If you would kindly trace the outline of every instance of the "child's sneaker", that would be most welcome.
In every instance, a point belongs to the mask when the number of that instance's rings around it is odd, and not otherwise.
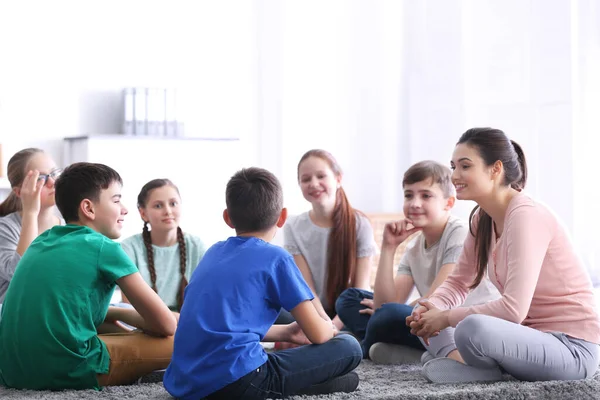
[[[339,376],[321,384],[312,385],[293,394],[296,395],[320,395],[340,392],[349,393],[353,392],[357,389],[359,382],[359,378],[357,372],[350,372],[345,375]]]
[[[372,345],[369,351],[369,357],[375,364],[412,364],[420,362],[423,351],[408,346],[400,345],[379,342]]]
[[[164,375],[166,371],[165,369],[161,370],[157,370],[150,373],[139,378],[137,381],[138,384],[155,383],[162,383],[163,381]]]
[[[502,380],[502,373],[500,368],[486,369],[470,366],[449,358],[444,357],[431,360],[424,365],[423,372],[428,381],[435,383],[457,383],[480,382],[493,382]]]

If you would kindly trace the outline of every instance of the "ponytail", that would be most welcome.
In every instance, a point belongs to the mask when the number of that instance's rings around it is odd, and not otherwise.
[[[158,292],[156,285],[157,278],[156,273],[154,262],[154,257],[152,244],[150,232],[148,228],[148,222],[145,221],[144,223],[142,235],[143,241],[146,248],[147,258],[148,264],[148,268],[151,280],[151,287],[157,294]]]
[[[521,191],[525,187],[527,180],[528,175],[526,158],[523,151],[521,147],[518,143],[513,140],[511,140],[512,145],[517,156],[517,157],[521,172],[521,177],[515,182],[511,183],[511,187],[516,190]]]
[[[180,262],[180,272],[181,276],[177,298],[178,308],[179,312],[183,306],[184,294],[185,288],[187,287],[188,283],[186,276],[187,254],[186,249],[186,245],[184,235],[180,227],[177,227],[177,239],[179,244]]]
[[[3,217],[9,214],[23,210],[22,209],[22,203],[20,198],[12,190],[7,198],[0,204],[0,217]]]
[[[477,205],[472,211],[469,218],[469,229],[470,233],[475,239],[475,243],[477,263],[477,271],[475,279],[469,288],[472,289],[476,288],[481,282],[486,271],[490,247],[491,237],[493,226],[492,218],[482,209]],[[476,233],[473,232],[474,218],[478,218],[477,229]]]
[[[7,168],[7,176],[12,188],[19,187],[21,186],[27,174],[27,167],[30,160],[35,154],[43,152],[41,149],[35,148],[27,148],[15,153],[10,159]],[[3,217],[9,214],[23,210],[22,209],[22,203],[20,198],[12,191],[0,206],[0,217]]]
[[[328,306],[332,312],[336,300],[343,291],[354,284],[353,279],[356,267],[357,242],[356,221],[356,212],[350,205],[344,190],[340,187],[337,191],[336,198],[336,202],[333,213],[333,225],[329,235],[327,253],[327,276],[326,289]]]

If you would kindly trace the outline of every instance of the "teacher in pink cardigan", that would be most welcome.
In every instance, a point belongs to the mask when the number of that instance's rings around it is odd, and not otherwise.
[[[447,327],[456,327],[454,335],[456,349],[449,357],[429,360],[422,369],[429,382],[451,383],[501,380],[503,371],[518,379],[532,381],[555,380],[573,380],[591,378],[598,369],[600,358],[600,325],[590,278],[577,255],[565,229],[550,210],[522,192],[527,178],[526,160],[521,147],[500,130],[488,128],[473,128],[463,134],[454,150],[451,166],[458,199],[475,201],[477,205],[470,216],[470,231],[454,271],[427,300],[421,302],[406,320],[412,331],[425,341]],[[501,293],[501,298],[484,304],[459,308],[469,291],[478,285],[486,275]]]

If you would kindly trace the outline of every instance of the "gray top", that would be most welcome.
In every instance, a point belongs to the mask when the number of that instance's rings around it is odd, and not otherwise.
[[[468,233],[468,226],[466,222],[451,215],[439,241],[426,249],[424,235],[418,235],[407,247],[406,251],[401,260],[397,270],[397,274],[411,275],[420,296],[426,295],[440,270],[443,265],[456,263],[462,251],[464,242]],[[469,294],[463,306],[484,303],[499,298],[500,294],[485,276],[480,285]]]
[[[301,255],[305,258],[312,275],[315,287],[316,294],[322,303],[324,308],[328,308],[325,291],[326,291],[327,267],[326,269],[328,239],[331,228],[326,228],[320,227],[313,223],[309,216],[309,212],[304,213],[290,218],[284,226],[284,247],[293,255]],[[375,242],[373,230],[368,218],[360,214],[357,214],[357,258],[374,256],[377,252],[377,246]]]
[[[22,222],[22,218],[18,212],[15,212],[0,218],[0,304],[3,303],[9,283],[15,273],[16,267],[21,257],[16,251],[20,237]]]

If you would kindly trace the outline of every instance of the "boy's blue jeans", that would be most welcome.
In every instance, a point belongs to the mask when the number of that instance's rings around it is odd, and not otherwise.
[[[344,375],[355,369],[362,359],[362,353],[359,342],[351,335],[341,334],[325,343],[318,345],[310,345],[269,353],[267,362],[258,368],[232,383],[206,397],[206,399],[249,399],[247,400],[274,398],[282,398],[293,394],[312,385],[326,382],[336,377]]]
[[[426,351],[417,336],[411,334],[410,329],[406,324],[406,318],[412,313],[412,309],[409,305],[397,303],[385,303],[371,315],[358,313],[366,306],[359,304],[364,299],[373,299],[373,292],[355,288],[350,288],[341,293],[336,302],[336,312],[348,330],[361,339],[364,358],[368,358],[369,350],[374,343],[380,342],[405,345]]]

